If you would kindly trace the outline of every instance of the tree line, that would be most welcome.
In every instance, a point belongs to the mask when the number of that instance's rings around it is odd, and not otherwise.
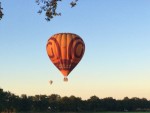
[[[25,94],[20,95],[22,96],[18,96],[8,91],[4,91],[3,89],[0,89],[0,113],[2,112],[6,112],[9,113],[13,111],[14,112],[18,112],[23,111],[21,112],[34,111],[42,111],[61,112],[84,112],[88,111],[92,112],[101,111],[149,111],[150,109],[150,100],[148,100],[145,98],[139,98],[135,97],[131,98],[125,97],[125,98],[121,100],[117,100],[111,97],[103,98],[102,99],[96,96],[95,95],[86,100],[82,100],[82,98],[73,96],[73,95],[69,97],[66,96],[62,97],[60,95],[56,94],[46,95],[42,95],[28,96]]]

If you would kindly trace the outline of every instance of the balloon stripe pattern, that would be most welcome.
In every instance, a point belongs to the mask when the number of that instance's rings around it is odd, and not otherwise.
[[[84,42],[81,37],[75,34],[71,33],[58,33],[49,38],[46,48],[47,52],[48,55],[53,64],[61,71],[64,76],[68,76],[70,72],[74,69],[77,64],[79,63],[83,56],[85,51],[85,46]]]

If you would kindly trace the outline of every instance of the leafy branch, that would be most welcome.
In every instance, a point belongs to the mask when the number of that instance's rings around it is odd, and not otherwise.
[[[36,3],[38,3],[36,4],[40,6],[40,8],[38,12],[40,15],[42,12],[46,12],[45,13],[46,18],[44,18],[48,21],[49,21],[56,16],[61,16],[61,13],[59,13],[55,10],[57,10],[58,2],[63,1],[61,0],[35,0]],[[0,21],[4,15],[2,11],[3,9],[1,6],[1,1],[0,4]],[[78,0],[75,0],[70,3],[71,7],[74,7],[77,3]]]
[[[43,12],[45,12],[46,18],[44,18],[48,21],[49,21],[53,18],[55,17],[53,16],[61,16],[61,13],[58,13],[56,10],[58,5],[58,1],[59,2],[63,0],[36,0],[37,5],[41,6],[40,7],[40,10],[37,12],[40,14]],[[76,1],[73,1],[70,3],[71,7],[74,7],[76,4],[78,0],[74,0]]]
[[[2,11],[3,9],[1,6],[1,1],[0,4],[0,21],[2,19],[3,15],[4,15]]]

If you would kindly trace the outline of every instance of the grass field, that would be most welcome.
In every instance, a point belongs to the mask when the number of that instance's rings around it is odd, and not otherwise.
[[[12,112],[15,113],[150,113],[150,111],[146,112],[138,112],[140,111],[136,112],[52,112],[48,111],[50,112],[46,111],[48,112]]]

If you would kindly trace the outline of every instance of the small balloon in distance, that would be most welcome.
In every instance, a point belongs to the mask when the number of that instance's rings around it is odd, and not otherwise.
[[[49,82],[51,86],[53,83],[53,81],[51,80]]]

